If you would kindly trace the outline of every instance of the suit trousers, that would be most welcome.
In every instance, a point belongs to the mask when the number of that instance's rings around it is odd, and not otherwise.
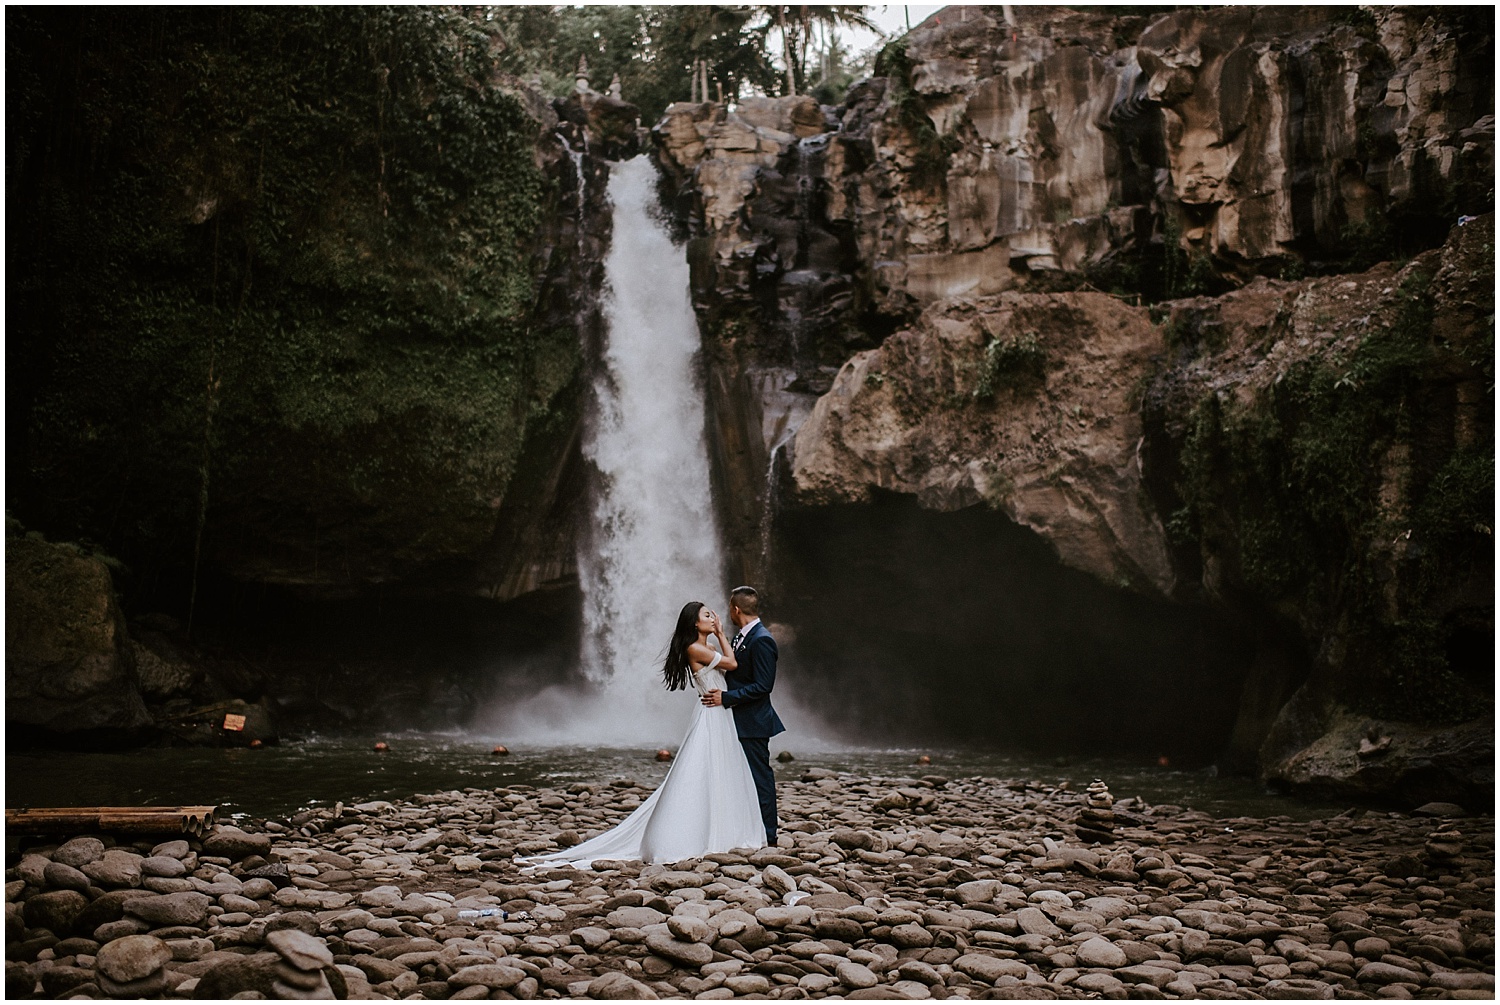
[[[775,846],[777,836],[777,811],[774,775],[769,762],[768,737],[742,737],[739,740],[745,752],[757,792],[762,819],[765,826],[768,844]]]

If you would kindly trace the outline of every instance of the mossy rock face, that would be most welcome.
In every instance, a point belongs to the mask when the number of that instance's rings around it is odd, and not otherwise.
[[[456,9],[305,9],[117,18],[107,11],[33,11],[11,24],[15,143],[8,168],[16,212],[10,362],[28,378],[12,400],[15,472],[10,503],[25,522],[58,537],[101,539],[132,568],[131,586],[183,581],[196,563],[237,578],[349,591],[470,558],[489,541],[525,442],[540,424],[572,421],[580,353],[575,319],[542,305],[544,286],[587,266],[571,232],[559,239],[559,192],[538,144],[552,140],[522,97],[496,87],[487,24]]]
[[[67,547],[29,539],[10,539],[6,547],[6,724],[37,728],[60,734],[97,730],[137,731],[152,723],[135,684],[131,646],[113,590],[110,573],[103,563]]]
[[[1363,274],[1292,283],[1262,281],[1227,296],[1174,303],[1166,322],[1174,359],[1146,392],[1148,482],[1168,525],[1180,578],[1202,597],[1278,619],[1300,631],[1311,659],[1309,688],[1322,708],[1338,703],[1357,715],[1427,724],[1466,722],[1492,712],[1493,568],[1493,214],[1456,226],[1444,246],[1401,267],[1383,265]]]

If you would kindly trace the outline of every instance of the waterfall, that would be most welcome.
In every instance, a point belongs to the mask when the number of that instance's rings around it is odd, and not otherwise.
[[[593,408],[585,431],[584,454],[595,470],[589,529],[579,537],[578,564],[584,603],[583,671],[595,687],[587,693],[546,692],[511,715],[507,735],[521,739],[596,744],[677,744],[694,706],[692,692],[668,692],[661,686],[661,660],[682,605],[700,599],[728,619],[715,512],[711,500],[703,392],[695,370],[701,341],[690,299],[687,258],[654,215],[656,168],[642,155],[612,167],[607,191],[613,206],[613,236],[605,264],[605,342],[593,387]]]
[[[586,208],[586,179],[584,158],[587,152],[588,146],[586,133],[583,137],[583,150],[575,149],[564,132],[558,130],[557,135],[573,163],[576,182],[577,199],[576,224],[577,239],[579,248],[583,248],[584,238],[584,223]]]

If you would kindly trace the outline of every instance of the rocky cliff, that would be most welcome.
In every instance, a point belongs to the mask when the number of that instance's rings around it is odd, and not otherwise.
[[[919,593],[936,585],[882,542],[923,539],[955,571],[945,598],[957,625],[988,621],[1026,634],[1011,598],[977,606],[987,562],[1018,561],[1038,585],[1051,576],[1003,527],[1029,529],[1060,563],[1159,611],[1199,612],[1201,636],[1162,628],[1164,679],[1125,685],[1147,718],[1176,690],[1231,703],[1216,756],[1284,783],[1415,798],[1420,792],[1486,799],[1464,723],[1488,715],[1486,641],[1493,638],[1489,503],[1493,248],[1490,219],[1452,226],[1493,206],[1492,18],[1424,9],[1228,8],[1128,17],[1053,8],[948,7],[885,50],[879,71],[835,109],[802,97],[671,107],[655,131],[660,160],[676,182],[711,359],[709,384],[717,473],[739,577],[771,577],[804,604],[798,639],[816,631],[827,676],[818,693],[840,701],[865,686],[879,649],[836,622],[842,608],[887,626],[914,618],[941,634],[942,612]],[[1010,683],[994,696],[1031,694],[1006,642],[928,645],[933,678],[989,693],[981,665]],[[1138,642],[1096,603],[1051,627],[1138,654]],[[1038,641],[1030,659],[1086,686],[1101,649]],[[1378,748],[1336,770],[1316,745],[1353,727]],[[1216,664],[1225,700],[1193,669]],[[849,603],[818,603],[816,582]],[[968,514],[964,531],[939,513]]]
[[[1015,7],[1009,24],[999,7],[948,7],[887,48],[876,77],[855,87],[842,107],[820,107],[807,97],[671,107],[655,131],[661,160],[682,190],[678,205],[694,238],[695,283],[707,328],[720,348],[711,383],[722,469],[752,473],[723,475],[739,565],[757,569],[769,456],[852,351],[872,345],[928,304],[950,296],[1093,286],[1154,299],[1230,289],[1252,278],[1344,269],[1437,245],[1459,214],[1482,212],[1492,204],[1493,97],[1488,83],[1493,21],[1434,9],[1224,8],[1145,18],[1045,7]]]

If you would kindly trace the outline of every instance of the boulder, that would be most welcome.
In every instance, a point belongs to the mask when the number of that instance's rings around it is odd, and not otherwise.
[[[6,543],[6,722],[62,734],[104,730],[114,733],[136,733],[152,725],[135,681],[133,654],[108,568],[99,559],[82,555],[76,550],[31,539],[9,539]]]

